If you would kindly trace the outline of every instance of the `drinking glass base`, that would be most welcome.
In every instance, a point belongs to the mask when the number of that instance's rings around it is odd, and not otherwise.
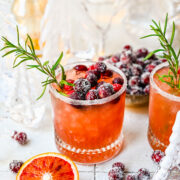
[[[57,149],[63,154],[67,156],[73,160],[74,161],[81,164],[91,165],[99,163],[102,163],[111,159],[117,155],[120,151],[122,147],[124,138],[122,132],[121,134],[117,140],[111,144],[105,147],[103,147],[99,149],[82,149],[74,147],[65,143],[55,134],[55,140]]]

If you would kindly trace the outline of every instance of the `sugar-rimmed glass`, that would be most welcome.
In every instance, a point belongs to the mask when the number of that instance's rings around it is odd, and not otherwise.
[[[169,143],[169,138],[172,132],[172,128],[175,120],[176,114],[180,109],[180,97],[169,93],[164,91],[156,84],[154,80],[154,76],[158,71],[168,67],[168,63],[164,63],[159,65],[152,71],[150,78],[150,89],[149,110],[149,122],[148,135],[148,139],[150,144],[154,150],[159,149],[164,151],[168,145]]]
[[[50,85],[50,91],[54,114],[54,119],[55,137],[57,149],[64,154],[68,156],[77,162],[89,164],[97,163],[106,161],[118,154],[122,146],[123,138],[122,129],[124,116],[125,100],[125,93],[127,81],[125,75],[118,69],[106,63],[108,68],[119,74],[124,80],[124,83],[120,91],[109,97],[103,99],[93,100],[74,100],[67,97],[61,95]],[[65,66],[65,70],[71,70],[75,65],[82,64],[88,66],[93,64],[94,62],[85,61],[85,62],[76,63]]]

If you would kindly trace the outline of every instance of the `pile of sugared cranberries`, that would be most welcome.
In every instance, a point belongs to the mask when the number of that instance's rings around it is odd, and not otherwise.
[[[98,62],[88,67],[84,65],[76,65],[74,68],[75,71],[80,72],[78,71],[84,72],[85,76],[76,80],[76,82],[70,79],[66,81],[75,85],[73,86],[65,85],[64,88],[70,98],[78,100],[92,100],[105,98],[112,95],[121,89],[122,86],[124,82],[122,78],[118,77],[114,78],[112,82],[111,83],[107,83],[103,80],[110,78],[113,76],[113,71],[107,68],[106,64],[103,62]]]
[[[23,162],[22,161],[14,160],[9,164],[9,166],[10,170],[14,173],[18,173],[19,170],[23,164]]]
[[[28,140],[27,138],[27,134],[24,132],[20,132],[14,131],[14,133],[12,137],[12,138],[18,142],[19,144],[23,145],[27,144]]]
[[[145,61],[142,59],[148,55],[149,51],[145,48],[138,49],[137,51],[133,51],[133,48],[129,45],[125,45],[121,53],[115,55],[104,57],[99,57],[99,62],[105,61],[115,66],[121,70],[123,71],[126,76],[128,81],[126,93],[130,95],[148,95],[149,93],[149,80],[150,74],[155,67],[159,64],[166,62],[166,59],[159,59],[154,55],[152,55],[149,59]]]

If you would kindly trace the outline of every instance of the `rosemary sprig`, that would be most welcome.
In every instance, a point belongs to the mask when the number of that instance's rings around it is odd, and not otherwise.
[[[158,75],[160,81],[161,81],[167,84],[173,88],[175,88],[180,89],[180,75],[178,71],[179,69],[179,64],[180,48],[176,54],[176,52],[173,47],[173,42],[175,35],[175,24],[173,21],[172,31],[170,41],[166,36],[167,27],[168,21],[168,14],[166,14],[166,17],[164,25],[164,29],[161,28],[161,24],[159,20],[158,24],[156,21],[152,20],[153,25],[150,25],[151,30],[155,33],[151,34],[150,34],[141,38],[141,39],[149,37],[154,37],[154,36],[158,37],[159,42],[161,46],[161,48],[153,51],[146,56],[144,60],[145,60],[149,59],[152,55],[158,53],[158,52],[162,52],[162,55],[160,56],[159,57],[167,59],[167,60],[169,64],[169,71],[168,75]]]
[[[37,99],[37,100],[41,98],[44,94],[46,90],[47,85],[52,83],[56,83],[59,88],[62,89],[64,84],[71,86],[74,86],[74,84],[72,84],[66,81],[66,75],[63,66],[61,65],[61,61],[63,57],[63,53],[62,51],[56,62],[51,66],[49,65],[49,61],[44,61],[46,62],[42,63],[36,54],[35,49],[31,38],[27,33],[27,38],[26,38],[24,47],[21,45],[19,35],[19,31],[17,26],[17,45],[16,45],[9,41],[6,37],[2,36],[2,40],[4,41],[4,46],[5,47],[1,48],[1,51],[5,50],[9,50],[1,57],[4,57],[8,55],[13,54],[15,55],[15,58],[13,64],[13,68],[17,67],[21,64],[27,61],[32,61],[37,64],[30,64],[26,65],[27,67],[27,69],[36,69],[43,73],[43,74],[47,75],[47,77],[45,81],[41,82],[44,88],[41,94]],[[59,83],[58,80],[57,81],[55,70],[59,67],[60,67],[62,71],[61,80]],[[64,93],[60,92],[59,91],[60,94],[65,95]]]

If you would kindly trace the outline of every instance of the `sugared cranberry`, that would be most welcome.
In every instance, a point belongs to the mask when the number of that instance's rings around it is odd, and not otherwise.
[[[118,84],[113,84],[113,88],[115,92],[119,91],[121,89],[122,85]]]
[[[150,86],[148,85],[146,85],[143,91],[144,91],[145,94],[149,94],[150,90]]]
[[[136,57],[138,58],[142,57],[146,57],[148,54],[149,53],[147,49],[145,48],[141,48],[142,49],[138,49],[136,52]]]
[[[102,62],[97,62],[95,65],[95,67],[99,72],[104,73],[105,73],[105,72],[107,68],[106,64]]]
[[[101,85],[105,83],[105,81],[102,81],[98,83],[96,87],[97,90]]]
[[[124,178],[124,172],[119,168],[117,167],[115,167],[111,169],[108,174],[109,178],[109,180],[123,180]]]
[[[87,71],[89,69],[84,65],[77,65],[73,68],[77,71]]]
[[[123,64],[127,64],[131,62],[131,55],[126,52],[130,52],[128,51],[122,51],[120,58],[120,60]]]
[[[122,48],[125,50],[131,50],[132,52],[132,47],[130,45],[126,45]]]
[[[138,64],[133,64],[131,67],[131,71],[134,76],[139,76],[142,72],[142,66]]]
[[[89,65],[88,71],[93,70],[95,69],[95,65],[91,65],[90,67]]]
[[[141,83],[145,84],[149,84],[149,80],[150,74],[149,72],[144,72],[141,76]]]
[[[129,86],[137,86],[138,85],[140,81],[139,76],[132,76],[129,80],[128,82]]]
[[[148,170],[144,168],[143,168],[139,170],[138,173],[137,179],[140,180],[150,180],[150,174]]]
[[[89,73],[86,78],[91,84],[91,87],[93,87],[97,84],[97,80],[98,80],[96,75],[92,73]]]
[[[111,70],[106,70],[105,73],[102,73],[102,78],[105,79],[111,77],[112,77],[113,73]]]
[[[81,78],[77,80],[76,80],[74,84],[76,85],[73,87],[75,91],[81,92],[85,94],[86,93],[90,90],[91,86],[91,83],[86,79]]]
[[[118,84],[123,85],[124,81],[122,78],[118,77],[116,78],[114,78],[112,82],[114,84]]]
[[[131,70],[126,68],[123,68],[121,69],[125,75],[127,79],[131,79],[129,78],[133,75],[132,74]]]
[[[71,93],[69,97],[72,99],[79,100],[85,100],[85,96],[84,93],[75,91],[74,93],[73,91],[72,95]]]
[[[126,179],[127,180],[136,180],[136,176],[134,175],[128,175]]]
[[[20,144],[22,145],[27,144],[28,140],[27,138],[27,134],[24,132],[20,132],[14,131],[14,133],[12,137],[14,139]]]
[[[143,59],[145,58],[138,58],[135,60],[135,64],[136,63],[143,67],[145,64],[144,60]]]
[[[9,165],[10,170],[14,173],[18,173],[18,172],[23,164],[23,162],[21,161],[13,160]]]
[[[105,98],[112,95],[113,94],[114,94],[113,86],[112,85],[108,83],[105,83],[98,88],[99,96],[101,98]]]
[[[89,91],[86,95],[86,100],[93,100],[98,99],[98,91],[96,89],[93,89],[89,90]]]
[[[122,69],[124,68],[129,69],[129,64],[124,64],[123,62],[119,62],[115,64],[117,68]]]
[[[100,57],[99,56],[98,61],[103,61],[105,58],[104,57]]]
[[[87,75],[92,74],[96,75],[97,79],[100,79],[101,75],[101,73],[95,69],[94,70],[90,70],[86,72],[86,78],[87,76]]]
[[[66,91],[70,91],[73,90],[73,86],[65,85],[64,84],[64,88]],[[68,80],[67,81],[67,82],[73,84],[74,82],[75,81],[70,79]]]
[[[143,95],[144,93],[142,88],[137,86],[134,86],[131,88],[130,95]]]
[[[155,65],[151,64],[150,64],[146,66],[146,70],[149,72],[153,72],[152,71],[155,67]]]
[[[161,159],[165,156],[164,152],[163,152],[159,150],[155,150],[152,155],[151,157],[154,162],[158,164],[160,163]]]
[[[120,61],[118,60],[120,60],[118,56],[112,56],[111,59],[113,63],[116,63]]]
[[[116,167],[120,168],[122,171],[125,171],[125,165],[124,164],[120,162],[117,162],[112,165],[113,168]]]

